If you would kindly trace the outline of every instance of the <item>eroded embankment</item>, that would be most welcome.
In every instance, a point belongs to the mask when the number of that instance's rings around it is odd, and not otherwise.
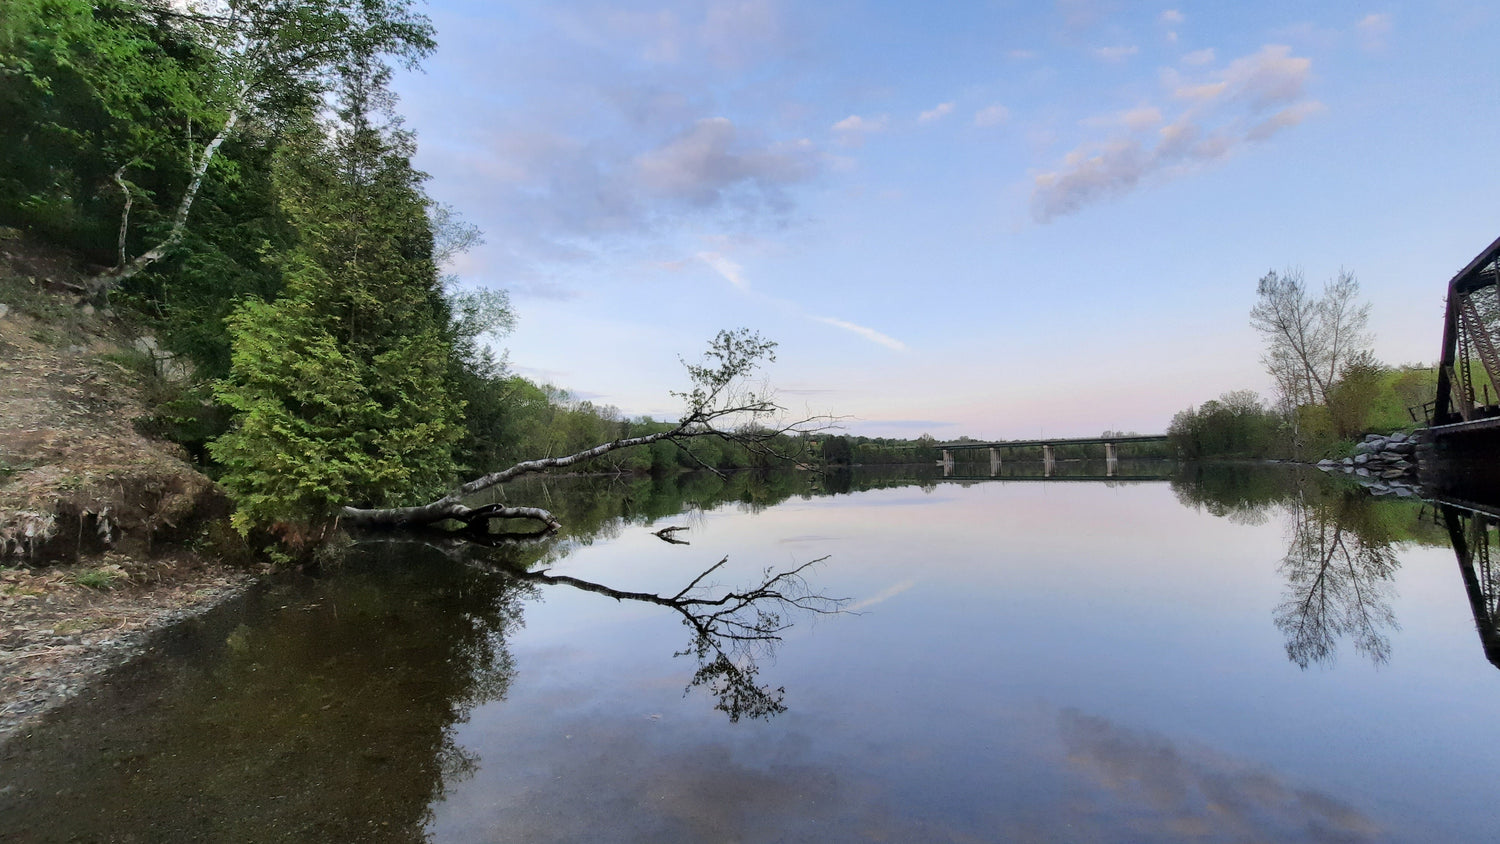
[[[95,674],[127,658],[149,633],[217,602],[253,577],[248,567],[224,565],[219,552],[232,540],[224,524],[229,505],[222,491],[187,461],[178,446],[142,436],[132,423],[147,413],[142,391],[146,374],[130,365],[132,337],[108,314],[96,314],[65,292],[76,272],[66,260],[12,236],[0,238],[0,537],[0,739],[70,695]]]

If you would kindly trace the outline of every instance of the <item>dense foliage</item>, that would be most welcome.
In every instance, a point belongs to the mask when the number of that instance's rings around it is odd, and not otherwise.
[[[0,216],[0,223],[71,250],[93,265],[96,284],[80,292],[108,299],[192,374],[159,390],[160,408],[149,429],[177,439],[216,473],[236,498],[240,528],[271,527],[293,538],[318,534],[341,505],[386,506],[436,493],[464,474],[485,473],[524,459],[572,453],[602,442],[668,430],[673,422],[631,418],[513,374],[489,345],[515,323],[504,292],[468,293],[440,268],[479,237],[450,210],[431,201],[410,162],[415,141],[401,126],[388,85],[390,62],[413,64],[433,48],[431,25],[404,0],[230,0],[215,4],[136,0],[13,0],[0,6]],[[685,468],[727,469],[763,465],[766,458],[740,444],[706,437],[609,454],[603,470],[665,472]]]
[[[299,236],[295,246],[277,259],[286,286],[276,301],[243,300],[227,323],[234,354],[230,373],[216,393],[235,413],[235,426],[211,445],[211,454],[224,465],[224,480],[240,503],[235,518],[241,526],[328,520],[341,504],[390,505],[407,496],[436,493],[450,481],[454,470],[452,448],[460,435],[461,405],[451,396],[447,380],[449,347],[442,336],[444,314],[424,196],[409,162],[411,143],[401,131],[373,123],[368,95],[382,80],[382,74],[365,68],[346,81],[338,123],[331,127],[309,119],[289,135],[276,156],[274,179],[282,210]]]
[[[1234,391],[1176,414],[1167,430],[1174,452],[1187,459],[1216,457],[1314,460],[1330,456],[1341,456],[1365,433],[1386,433],[1424,426],[1423,405],[1430,405],[1436,382],[1436,367],[1411,365],[1388,369],[1367,356],[1360,356],[1346,366],[1343,375],[1331,384],[1328,402],[1303,404],[1290,411],[1272,409],[1251,391]]]
[[[1188,459],[1200,459],[1206,457],[1262,457],[1276,455],[1282,446],[1283,418],[1264,406],[1258,395],[1251,391],[1235,391],[1222,395],[1219,399],[1207,401],[1197,408],[1190,408],[1175,415],[1168,429],[1169,441],[1178,454]]]

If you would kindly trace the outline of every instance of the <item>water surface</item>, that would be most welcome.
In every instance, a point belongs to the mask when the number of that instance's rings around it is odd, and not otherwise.
[[[167,840],[696,841],[701,840],[1490,841],[1494,830],[1493,784],[1500,780],[1500,676],[1475,628],[1500,593],[1485,562],[1494,533],[1470,515],[1333,485],[1320,475],[1280,468],[1189,469],[1166,481],[1059,482],[1024,477],[949,481],[907,468],[818,479],[804,474],[550,483],[514,493],[551,502],[571,531],[555,541],[481,548],[401,542],[363,544],[339,569],[274,583],[164,640],[151,659],[118,674],[0,755],[0,831],[17,840]],[[672,597],[725,557],[690,595],[720,595],[819,558],[786,595],[847,599],[840,614],[821,615],[772,601],[749,607],[740,618],[779,630],[780,642],[745,641],[743,628],[703,625],[712,608],[689,611],[644,596]],[[672,545],[651,533],[666,525],[686,526]]]

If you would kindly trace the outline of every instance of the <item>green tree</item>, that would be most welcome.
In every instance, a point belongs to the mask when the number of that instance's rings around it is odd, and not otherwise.
[[[1347,439],[1363,433],[1382,391],[1387,370],[1370,353],[1361,353],[1351,358],[1344,366],[1339,379],[1330,390],[1328,402],[1328,411],[1335,433],[1342,439]]]
[[[54,240],[90,250],[98,261],[125,251],[125,237],[132,208],[139,221],[154,225],[155,196],[182,189],[183,132],[209,118],[205,95],[213,70],[210,60],[187,33],[172,25],[164,6],[127,0],[12,0],[0,6],[0,147],[0,214],[10,222],[32,228]]]
[[[278,125],[347,80],[350,67],[365,67],[376,72],[387,70],[383,56],[391,56],[411,67],[435,47],[429,19],[411,11],[409,0],[225,0],[221,3],[193,2],[180,5],[150,2],[137,5],[213,57],[210,70],[202,74],[201,146],[192,145],[183,177],[185,185],[174,197],[164,230],[149,248],[127,260],[122,251],[120,264],[100,276],[98,282],[105,291],[160,261],[179,246],[198,195],[221,148],[243,122],[251,119],[266,125]],[[122,170],[131,164],[121,160]]]
[[[432,237],[418,175],[409,164],[413,140],[392,123],[377,124],[387,71],[367,61],[351,66],[341,92],[340,122],[329,128],[307,118],[279,152],[275,173],[283,209],[299,233],[299,244],[280,261],[287,285],[283,297],[272,303],[245,301],[230,320],[233,355],[231,372],[216,393],[237,414],[234,427],[211,445],[211,452],[225,467],[224,482],[237,498],[236,524],[243,532],[255,526],[282,525],[288,537],[310,528],[315,537],[331,522],[339,505],[387,506],[408,495],[439,491],[453,475],[452,446],[461,436],[459,404],[452,398],[447,380],[451,351],[442,334],[443,299],[432,255]]]
[[[853,459],[853,452],[848,438],[843,436],[829,436],[822,441],[821,454],[823,462],[828,465],[849,466]]]
[[[1169,443],[1178,454],[1187,459],[1198,459],[1210,457],[1269,457],[1275,450],[1280,420],[1277,415],[1266,409],[1256,393],[1242,390],[1229,392],[1196,408],[1190,408],[1175,415],[1168,428]]]

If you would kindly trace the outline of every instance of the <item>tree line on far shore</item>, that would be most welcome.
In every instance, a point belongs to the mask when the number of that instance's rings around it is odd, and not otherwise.
[[[1437,367],[1421,365],[1388,366],[1375,357],[1368,325],[1370,306],[1360,301],[1358,281],[1351,272],[1342,272],[1325,284],[1319,296],[1310,291],[1300,271],[1269,272],[1259,280],[1250,322],[1266,343],[1262,361],[1276,386],[1269,402],[1250,390],[1232,391],[1176,414],[1168,429],[1169,441],[1178,455],[1187,459],[1224,457],[1311,460],[1343,455],[1364,434],[1409,430],[1426,425],[1424,414],[1436,392]]]

